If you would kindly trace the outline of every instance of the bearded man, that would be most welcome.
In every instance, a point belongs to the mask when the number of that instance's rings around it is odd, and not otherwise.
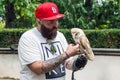
[[[79,50],[79,44],[74,45],[72,44],[68,44],[66,40],[66,39],[62,33],[58,31],[58,21],[59,19],[64,17],[66,15],[62,14],[59,14],[57,5],[55,3],[49,2],[45,2],[45,3],[38,5],[37,9],[36,7],[35,15],[38,26],[27,31],[22,35],[19,41],[18,50],[19,57],[21,68],[20,76],[20,80],[65,80],[65,67],[68,69],[72,70],[75,69],[76,66],[73,67],[73,62],[75,65],[76,61],[76,60],[72,58],[74,56],[78,54]]]

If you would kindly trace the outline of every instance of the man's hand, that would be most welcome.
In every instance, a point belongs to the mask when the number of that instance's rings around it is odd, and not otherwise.
[[[78,54],[79,50],[79,44],[73,45],[74,44],[70,44],[70,46],[69,44],[66,51],[70,57]]]

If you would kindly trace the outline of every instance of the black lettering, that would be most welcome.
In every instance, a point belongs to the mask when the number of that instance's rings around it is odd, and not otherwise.
[[[51,54],[51,52],[46,46],[45,49],[48,59],[49,57],[49,51]]]

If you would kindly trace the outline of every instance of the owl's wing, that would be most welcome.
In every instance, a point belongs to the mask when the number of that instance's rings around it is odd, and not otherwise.
[[[85,53],[85,51],[81,43],[79,43],[80,45],[79,44],[80,51],[79,49],[80,53],[81,54]]]
[[[88,38],[84,35],[83,34],[80,38],[80,42],[82,47],[83,47],[85,53],[89,60],[93,60],[94,58],[94,54],[90,45]]]

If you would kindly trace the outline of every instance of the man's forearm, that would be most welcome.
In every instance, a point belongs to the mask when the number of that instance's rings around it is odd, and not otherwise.
[[[66,53],[63,54],[56,57],[42,62],[42,68],[41,68],[43,73],[49,72],[50,71],[54,69],[62,63],[68,58],[68,54],[67,56]]]

